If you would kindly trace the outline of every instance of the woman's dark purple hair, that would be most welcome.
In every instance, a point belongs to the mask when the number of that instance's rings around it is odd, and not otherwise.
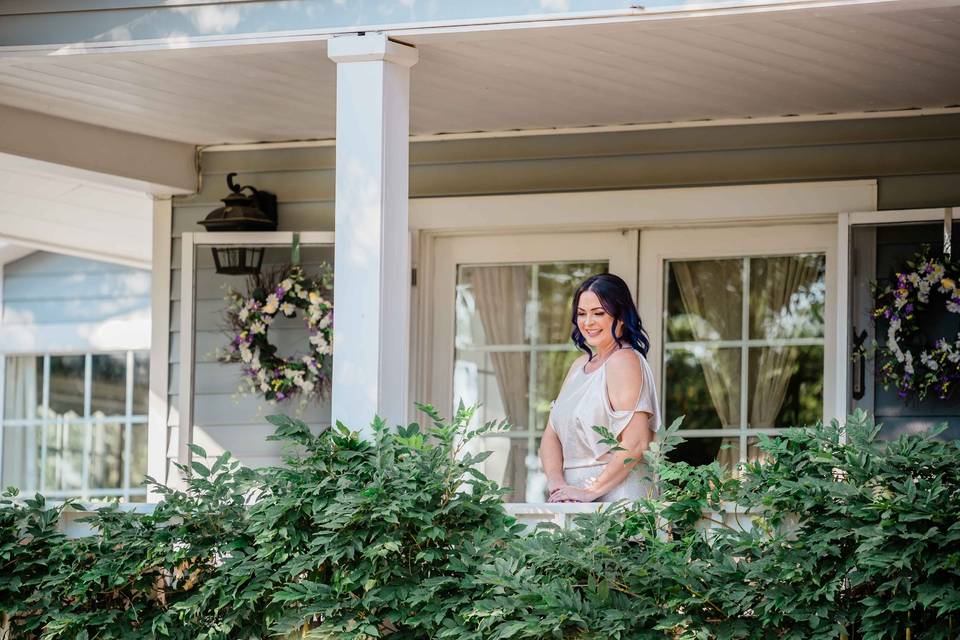
[[[624,280],[614,274],[605,273],[590,276],[579,286],[573,298],[572,311],[572,319],[573,329],[571,337],[578,348],[586,353],[591,360],[594,355],[580,331],[577,320],[577,311],[581,295],[587,291],[591,291],[597,295],[604,310],[612,316],[613,322],[611,329],[618,346],[622,347],[626,344],[646,356],[650,345],[649,338],[644,328],[628,287]],[[618,337],[617,332],[622,325],[622,335]]]

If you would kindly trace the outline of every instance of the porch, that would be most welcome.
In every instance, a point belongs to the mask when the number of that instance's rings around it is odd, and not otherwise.
[[[227,173],[279,197],[279,233],[335,233],[334,243],[304,248],[304,264],[336,263],[338,324],[372,340],[339,339],[333,361],[355,369],[335,371],[332,401],[311,405],[303,417],[318,430],[337,420],[363,430],[375,413],[401,424],[415,418],[412,401],[427,401],[448,415],[460,398],[485,402],[489,418],[507,417],[517,429],[488,446],[501,452],[486,471],[517,488],[516,501],[536,501],[535,446],[548,404],[571,353],[564,334],[564,286],[540,292],[539,283],[566,283],[585,270],[610,269],[630,282],[655,346],[649,357],[669,416],[700,410],[706,417],[687,434],[710,456],[729,443],[732,462],[749,459],[756,434],[786,426],[778,406],[767,421],[754,416],[756,364],[749,358],[763,349],[796,348],[806,369],[791,402],[815,418],[843,417],[852,407],[849,390],[851,224],[935,219],[960,200],[960,51],[958,2],[709,3],[693,11],[674,6],[601,15],[563,14],[537,19],[381,26],[377,34],[327,25],[296,33],[244,33],[246,12],[270,7],[229,2],[182,9],[141,6],[126,17],[106,6],[90,13],[87,27],[66,24],[56,9],[10,9],[0,61],[3,152],[149,191],[154,197],[149,475],[176,481],[171,462],[189,460],[189,442],[199,443],[213,456],[228,449],[249,465],[269,465],[279,458],[262,416],[275,410],[256,398],[234,398],[239,366],[218,363],[223,286],[241,282],[215,274],[206,249],[191,252],[200,220],[220,203]],[[794,259],[818,255],[817,274],[801,284],[820,287],[821,323],[811,335],[758,338],[750,330],[750,260]],[[670,264],[709,261],[735,269],[741,307],[736,333],[715,339],[667,336],[671,304],[682,304]],[[550,315],[494,337],[477,306],[482,270],[519,279],[511,314]],[[703,373],[668,370],[669,356],[698,349],[736,349],[730,371],[738,384],[722,391],[730,410],[721,412]],[[161,38],[162,18],[176,16],[207,32]],[[280,345],[294,350],[303,334],[292,328],[274,333]],[[686,405],[671,392],[696,387],[700,394]],[[269,240],[274,264],[285,261],[288,250]],[[36,37],[60,32],[58,43]]]

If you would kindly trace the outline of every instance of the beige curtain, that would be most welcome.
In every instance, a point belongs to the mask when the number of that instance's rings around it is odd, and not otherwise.
[[[732,300],[728,285],[740,288],[741,264],[739,260],[707,261],[675,262],[671,264],[677,282],[684,311],[691,319],[690,325],[695,341],[705,341],[727,339],[739,339],[741,332],[741,303]],[[740,358],[735,349],[699,349],[694,352],[703,371],[710,396],[723,428],[740,427]]]
[[[690,318],[690,327],[696,341],[736,339],[742,334],[741,319],[742,302],[731,295],[741,288],[742,269],[740,260],[672,262],[684,311]],[[694,353],[703,371],[710,397],[723,428],[740,428],[740,357],[736,349],[697,349]],[[716,458],[721,465],[731,470],[736,469],[739,459],[739,438],[722,438]]]
[[[3,439],[2,486],[12,485],[26,491],[39,489],[37,472],[39,444],[39,427],[9,426],[5,425],[0,433]],[[4,379],[4,418],[13,419],[33,419],[37,417],[39,395],[36,359],[32,357],[11,357],[6,360]]]
[[[522,344],[525,339],[525,314],[530,282],[528,268],[523,266],[489,266],[472,268],[465,275],[472,288],[478,313],[489,345],[504,344]],[[518,428],[528,429],[529,401],[528,395],[529,367],[528,353],[520,352],[490,353],[499,392],[510,424]],[[513,490],[506,498],[509,502],[523,502],[525,498],[527,441],[523,439],[512,439],[503,482]]]
[[[755,261],[751,304],[751,338],[780,339],[805,336],[808,328],[803,324],[809,316],[807,312],[797,313],[791,304],[794,295],[809,291],[818,278],[821,257],[800,255],[769,258]],[[798,347],[761,348],[753,370],[749,423],[753,427],[775,427],[774,423],[784,401],[787,388],[795,370],[798,354]]]

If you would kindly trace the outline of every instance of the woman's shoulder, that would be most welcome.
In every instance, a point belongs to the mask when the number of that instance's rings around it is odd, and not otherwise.
[[[641,364],[645,359],[642,353],[633,348],[627,347],[619,350],[612,354],[608,359],[607,363],[608,371],[613,370],[619,373],[628,373],[634,371],[641,376],[643,368]]]

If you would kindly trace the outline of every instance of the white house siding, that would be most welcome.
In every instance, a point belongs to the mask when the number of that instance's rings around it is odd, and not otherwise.
[[[0,353],[42,353],[102,351],[150,349],[150,278],[149,271],[103,262],[39,251],[3,266],[3,312],[0,336]]]
[[[170,343],[168,438],[168,460],[176,458],[180,370],[180,341],[181,233],[204,231],[198,222],[217,206],[228,191],[225,178],[230,171],[240,172],[239,182],[278,194],[280,230],[325,231],[333,229],[333,149],[312,149],[308,156],[284,160],[284,154],[254,152],[205,154],[203,158],[203,189],[193,197],[175,199],[172,224],[171,326]],[[264,440],[274,431],[264,418],[272,413],[299,413],[300,417],[316,428],[329,424],[330,410],[328,398],[299,409],[298,404],[270,405],[258,397],[238,394],[240,365],[219,363],[217,352],[228,344],[223,317],[226,287],[245,290],[246,278],[236,276],[219,276],[215,273],[210,250],[205,247],[197,250],[194,429],[194,441],[204,447],[211,456],[227,449],[249,466],[261,466],[277,462],[281,453],[280,444]],[[278,320],[270,329],[271,338],[282,354],[305,353],[306,334],[299,321]],[[304,247],[301,252],[303,266],[309,272],[321,262],[333,263],[332,249]],[[263,267],[289,261],[289,249],[269,249]]]
[[[870,178],[878,180],[880,209],[944,206],[960,203],[960,116],[929,117],[674,129],[417,142],[411,148],[411,198],[446,196],[743,184],[841,179]],[[169,458],[176,454],[180,264],[180,233],[202,230],[197,224],[226,193],[225,174],[237,170],[241,182],[274,192],[280,200],[280,230],[328,231],[333,229],[334,148],[322,147],[204,153],[202,159],[203,189],[196,196],[175,199],[173,206],[170,369]],[[259,415],[253,399],[238,401],[230,395],[237,382],[232,369],[203,358],[220,339],[215,329],[223,304],[209,264],[201,261],[197,279],[198,302],[196,440],[206,446],[231,450],[250,465],[277,461],[277,445],[262,440],[271,430]],[[318,424],[330,419],[327,405],[312,408],[307,418]]]

